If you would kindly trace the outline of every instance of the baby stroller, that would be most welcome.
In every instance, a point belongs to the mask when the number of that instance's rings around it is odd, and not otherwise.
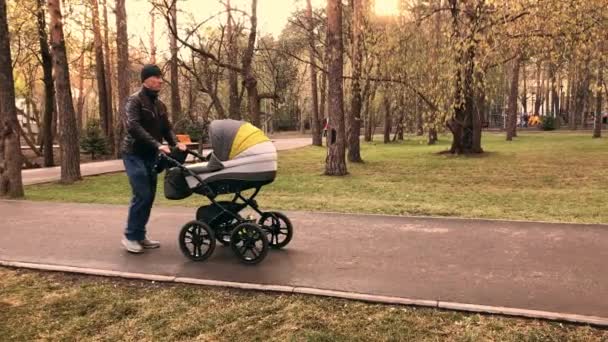
[[[283,248],[292,240],[293,228],[289,219],[280,212],[261,212],[255,199],[262,187],[275,181],[277,166],[277,155],[275,146],[263,132],[249,123],[229,119],[212,121],[209,127],[209,136],[213,152],[206,158],[193,151],[186,151],[202,162],[184,166],[184,158],[161,155],[162,159],[172,166],[165,175],[164,188],[165,197],[172,200],[184,199],[194,193],[205,196],[210,200],[211,204],[199,207],[196,213],[196,220],[186,223],[181,229],[178,240],[180,248],[184,255],[194,261],[203,261],[212,255],[216,245],[216,240],[225,246],[230,246],[234,253],[246,264],[257,264],[265,258],[269,248]],[[251,216],[244,218],[239,213],[248,206],[260,215],[257,223]],[[234,194],[231,201],[217,201],[216,196],[226,194]],[[248,198],[242,193],[251,189],[252,193]]]

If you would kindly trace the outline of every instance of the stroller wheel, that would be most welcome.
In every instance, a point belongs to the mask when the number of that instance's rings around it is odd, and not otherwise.
[[[264,212],[260,218],[258,223],[266,233],[271,248],[278,249],[285,247],[291,240],[293,236],[293,226],[289,219],[283,214],[279,212]]]
[[[179,245],[183,254],[190,259],[196,261],[202,261],[211,256],[215,248],[216,244],[215,238],[213,232],[208,225],[200,221],[190,221],[182,227],[179,236]]]
[[[231,235],[231,246],[234,252],[241,260],[243,262],[247,264],[256,264],[262,261],[266,257],[268,250],[268,241],[265,233],[255,223],[245,222],[246,223],[239,224],[233,231]]]

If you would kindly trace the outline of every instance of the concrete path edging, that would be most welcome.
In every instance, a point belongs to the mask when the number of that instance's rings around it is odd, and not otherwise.
[[[541,319],[591,325],[602,327],[608,327],[608,318],[573,314],[514,308],[461,303],[432,300],[412,299],[341,291],[327,290],[314,288],[234,282],[159,275],[127,272],[67,266],[0,260],[0,266],[15,268],[21,268],[44,271],[62,272],[89,275],[99,276],[183,284],[187,284],[248,290],[311,295],[362,301],[373,303],[424,307],[487,314],[495,314],[507,316]]]

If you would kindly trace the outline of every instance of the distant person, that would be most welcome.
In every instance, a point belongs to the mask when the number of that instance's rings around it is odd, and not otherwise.
[[[528,125],[529,117],[528,113],[525,113],[523,114],[522,127],[526,127],[527,129]]]

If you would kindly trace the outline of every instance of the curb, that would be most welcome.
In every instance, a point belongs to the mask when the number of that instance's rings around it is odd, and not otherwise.
[[[109,277],[114,277],[182,284],[187,284],[248,290],[309,295],[355,300],[373,303],[424,307],[487,314],[495,314],[507,316],[541,319],[591,325],[602,327],[608,327],[608,317],[603,317],[582,315],[505,307],[448,302],[433,300],[414,299],[341,291],[292,286],[247,283],[168,276],[78,267],[0,260],[0,266],[48,271],[73,273]]]

